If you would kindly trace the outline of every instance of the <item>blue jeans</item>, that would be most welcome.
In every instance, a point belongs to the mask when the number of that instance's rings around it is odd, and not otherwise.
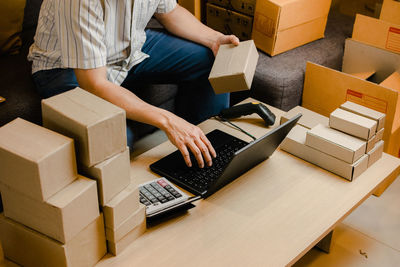
[[[208,76],[212,66],[214,59],[212,52],[207,48],[189,41],[170,35],[164,31],[156,30],[146,30],[147,39],[141,51],[151,56],[131,69],[127,77],[121,86],[131,90],[135,85],[147,83],[150,84],[160,84],[173,83],[181,85],[180,88],[186,88],[178,90],[175,109],[176,113],[192,123],[196,124],[212,116],[217,114],[223,109],[229,107],[229,94],[222,94],[216,95],[208,81]],[[78,87],[78,82],[72,69],[53,69],[40,71],[33,74],[33,79],[39,93],[44,99]],[[127,131],[128,145],[132,150],[133,142],[133,132],[127,124]]]

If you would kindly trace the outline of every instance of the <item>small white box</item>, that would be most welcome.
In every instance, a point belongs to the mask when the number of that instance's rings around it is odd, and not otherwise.
[[[362,156],[359,160],[352,164],[350,164],[320,151],[306,145],[305,144],[306,136],[308,129],[297,124],[289,133],[282,143],[280,147],[283,150],[318,166],[334,173],[350,181],[351,181],[363,173],[367,169],[368,161],[368,156],[366,155]]]
[[[99,215],[99,210],[97,194],[96,182],[90,179],[80,176],[78,179],[57,193],[45,202],[37,201],[15,191],[6,185],[0,184],[1,191],[3,202],[4,214],[8,217],[63,243],[67,242],[83,229]]]
[[[366,142],[362,140],[344,133],[320,124],[319,124],[307,132],[306,140],[305,144],[327,154],[328,154],[351,164],[358,160],[365,154],[366,148]]]
[[[142,205],[140,205],[139,209],[136,211],[130,216],[116,229],[114,229],[106,227],[106,239],[114,243],[118,242],[120,240],[137,226],[143,222],[144,219],[145,221],[146,215],[146,206]]]
[[[67,185],[74,181],[77,176],[77,171],[74,144],[72,139],[42,127],[19,118],[18,118],[0,128],[0,182],[9,186],[14,190],[40,201],[46,200]]]
[[[100,163],[88,168],[84,166],[82,166],[83,173],[90,178],[97,180],[99,200],[100,205],[103,206],[111,200],[115,196],[119,193],[129,185],[131,180],[130,177],[130,164],[129,147],[123,152],[118,154]]]
[[[369,156],[368,163],[368,167],[370,167],[372,165],[382,157],[383,149],[384,145],[384,141],[380,140],[382,141],[377,142],[372,150],[368,152],[368,158]]]
[[[361,138],[365,140],[369,140],[376,132],[376,128],[377,124],[376,121],[369,119],[351,112],[338,108],[330,114],[329,123],[330,127],[341,131],[357,137]]]
[[[0,239],[3,243],[5,256],[9,259],[23,266],[32,267],[40,266],[43,267],[50,267],[93,266],[106,254],[106,243],[105,238],[103,216],[99,216],[83,229],[69,241],[65,245],[6,217],[0,213]]]
[[[82,89],[77,88],[61,94],[42,100],[42,110],[43,124],[45,127],[75,139],[78,161],[88,167],[90,167],[105,160],[110,157],[125,150],[127,145],[126,132],[126,118],[125,111],[109,102]]]
[[[209,80],[216,94],[238,91],[245,90],[250,90],[258,59],[259,56],[253,40],[242,41],[238,46],[230,44],[221,45],[216,56],[213,66],[209,75]]]
[[[126,249],[129,245],[146,231],[146,221],[145,219],[126,235],[121,239],[115,243],[110,241],[107,241],[107,243],[108,251],[112,254],[116,256],[118,255]]]
[[[374,110],[355,103],[348,101],[346,102],[340,106],[340,108],[354,113],[376,121],[377,122],[377,126],[376,131],[378,131],[384,128],[386,114],[379,112]]]
[[[128,187],[118,194],[109,202],[104,205],[103,209],[105,220],[105,226],[112,229],[116,229],[134,212],[139,208],[139,189],[137,185],[131,183]]]

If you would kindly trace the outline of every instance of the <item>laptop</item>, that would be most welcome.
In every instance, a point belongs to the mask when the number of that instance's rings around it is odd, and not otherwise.
[[[255,166],[270,157],[303,114],[298,114],[286,122],[274,129],[255,141],[248,143],[225,132],[216,129],[206,135],[216,151],[217,156],[213,161],[213,165],[210,167],[199,168],[193,155],[191,155],[192,167],[187,167],[180,152],[178,150],[151,164],[150,169],[156,173],[164,177],[193,194],[205,198],[211,195]]]

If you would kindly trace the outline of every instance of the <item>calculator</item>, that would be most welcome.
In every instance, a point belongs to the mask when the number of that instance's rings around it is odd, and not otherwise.
[[[153,216],[158,215],[164,212],[170,211],[179,207],[183,207],[188,204],[196,200],[200,199],[200,197],[191,197],[187,194],[179,189],[164,177],[153,180],[139,185],[139,194],[140,202],[146,206],[146,215],[148,218]]]

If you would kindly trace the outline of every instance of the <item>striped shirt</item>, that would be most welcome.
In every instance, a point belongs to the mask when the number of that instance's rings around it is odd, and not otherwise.
[[[166,13],[174,9],[176,5],[176,0],[44,0],[41,7],[36,34],[27,59],[32,61],[32,72],[57,68],[68,68],[91,69],[107,66],[107,77],[109,81],[119,84],[123,82],[131,68],[150,56],[140,51],[146,39],[145,28],[154,13]]]

